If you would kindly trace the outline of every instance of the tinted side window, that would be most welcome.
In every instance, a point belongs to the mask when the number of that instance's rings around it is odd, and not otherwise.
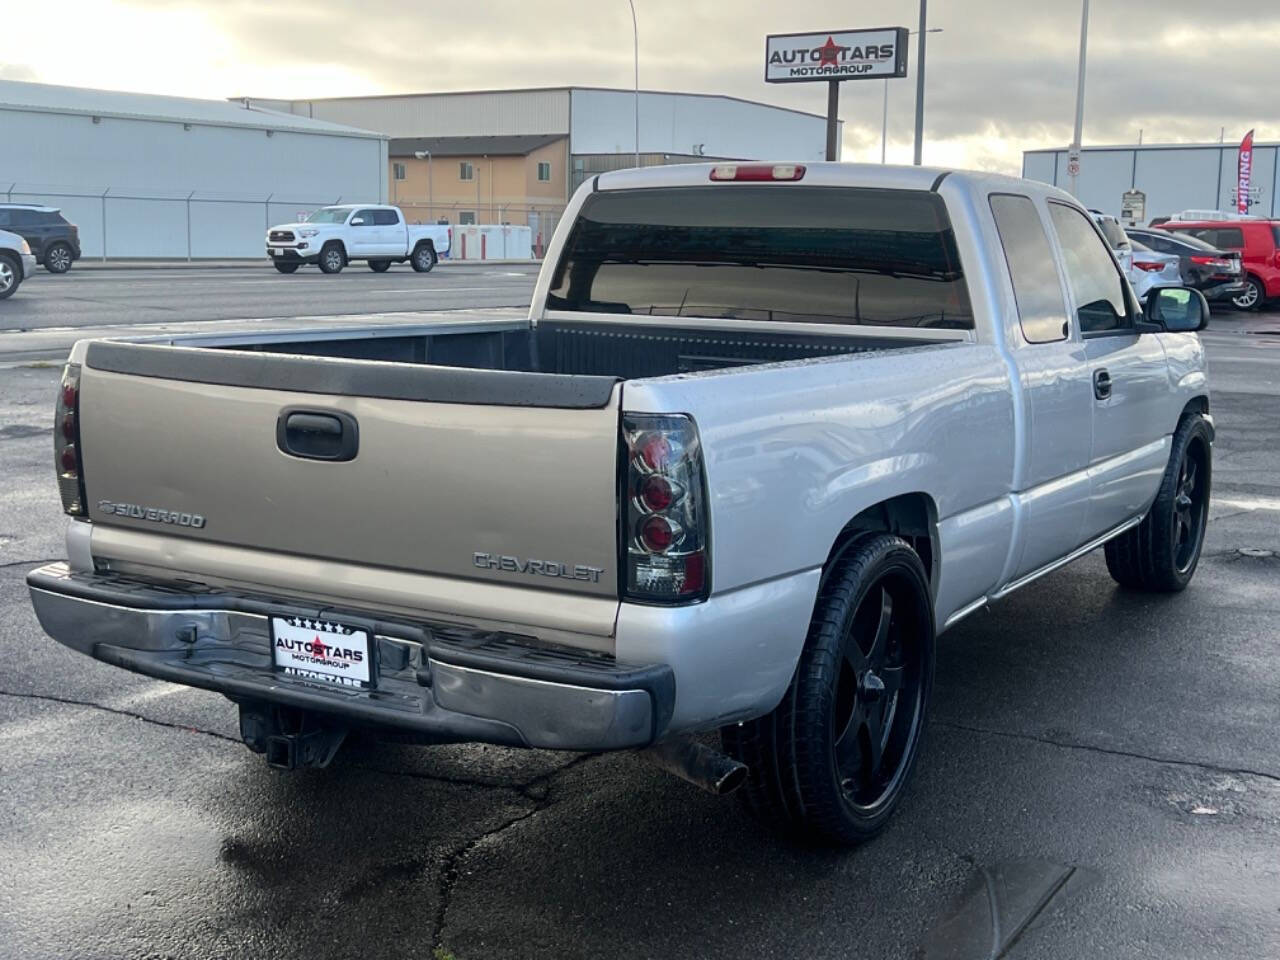
[[[352,218],[353,224],[356,219],[364,220],[362,224],[356,225],[366,227],[374,225],[376,221],[375,217],[376,211],[367,209],[359,210]]]
[[[1057,203],[1050,203],[1051,215],[1064,257],[1064,265],[1075,302],[1080,329],[1084,333],[1111,330],[1129,326],[1124,288],[1118,268],[1108,249],[1084,214],[1074,208]]]
[[[1271,228],[1273,236],[1273,243],[1280,249],[1280,226],[1272,224]]]
[[[19,227],[23,227],[33,225],[36,221],[36,215],[34,211],[19,209],[11,209],[9,212],[9,221],[12,226]]]
[[[11,225],[10,214],[11,216],[11,211],[7,209],[0,209],[0,227],[7,227]]]
[[[396,212],[389,210],[375,210],[373,213],[373,222],[377,225],[395,225],[400,222]]]
[[[1021,326],[1025,339],[1030,343],[1043,343],[1064,340],[1068,333],[1067,315],[1053,253],[1034,203],[1028,197],[1016,195],[992,195],[990,202],[1011,278]]]
[[[1216,228],[1193,231],[1193,234],[1213,245],[1223,249],[1243,250],[1245,246],[1243,231],[1239,228]]]
[[[1181,251],[1175,242],[1165,238],[1158,237],[1152,234],[1142,234],[1136,237],[1136,238],[1153,250],[1165,253],[1180,253]]]

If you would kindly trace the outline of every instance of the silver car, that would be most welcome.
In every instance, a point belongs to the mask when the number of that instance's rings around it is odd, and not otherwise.
[[[1118,262],[1128,277],[1140,303],[1144,303],[1150,290],[1160,287],[1178,286],[1182,284],[1179,260],[1177,256],[1158,253],[1145,245],[1130,238],[1115,217],[1096,210],[1089,210],[1110,246]]]

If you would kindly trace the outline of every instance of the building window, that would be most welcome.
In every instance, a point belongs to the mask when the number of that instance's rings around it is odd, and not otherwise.
[[[474,169],[472,163],[465,161],[460,161],[460,171],[459,176],[461,181],[470,181],[474,179]]]
[[[459,211],[459,225],[474,225],[476,222],[476,216],[474,211]]]
[[[551,164],[548,162],[539,162],[537,165],[537,179],[541,182],[550,182],[551,178]]]
[[[406,178],[406,167],[404,163],[397,162],[393,164],[393,176],[396,181],[404,181]]]

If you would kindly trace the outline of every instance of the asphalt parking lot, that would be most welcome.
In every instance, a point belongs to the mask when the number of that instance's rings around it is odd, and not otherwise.
[[[1218,431],[1211,523],[1197,579],[1183,595],[1153,598],[1116,589],[1096,553],[966,621],[941,639],[933,716],[916,778],[900,813],[882,838],[851,853],[799,847],[755,826],[731,799],[716,800],[628,755],[576,756],[478,746],[419,748],[382,744],[346,752],[325,771],[279,774],[238,743],[235,708],[221,697],[131,675],[68,651],[40,632],[22,578],[38,563],[63,556],[62,519],[52,475],[51,406],[59,367],[46,361],[66,339],[124,327],[235,323],[236,319],[345,313],[521,305],[533,284],[529,267],[442,267],[437,272],[278,277],[262,268],[89,273],[34,280],[0,308],[0,926],[0,957],[606,957],[1251,958],[1280,955],[1280,516],[1280,316],[1223,314],[1206,334]],[[993,935],[988,895],[1002,923]]]

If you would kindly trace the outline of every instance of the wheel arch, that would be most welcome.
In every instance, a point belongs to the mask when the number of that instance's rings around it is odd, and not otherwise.
[[[434,245],[434,241],[430,238],[422,238],[416,242],[411,253],[416,253],[421,247],[425,246],[431,249],[432,253],[436,254],[437,252]]]
[[[1208,424],[1211,439],[1215,439],[1216,432],[1214,423],[1210,414],[1210,401],[1207,394],[1199,394],[1189,399],[1184,406],[1178,418],[1178,426],[1190,416],[1199,415],[1205,418]]]
[[[928,576],[931,591],[936,595],[940,558],[936,503],[930,494],[921,491],[913,491],[893,496],[866,507],[849,520],[836,536],[825,560],[819,589],[837,560],[859,541],[871,535],[886,533],[901,537],[909,543],[918,554]]]

